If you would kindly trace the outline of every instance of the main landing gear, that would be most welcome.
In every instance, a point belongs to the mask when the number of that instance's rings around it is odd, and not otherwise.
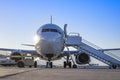
[[[63,66],[65,69],[68,65],[69,68],[77,68],[77,66],[73,60],[72,58],[73,65],[73,67],[69,58],[69,57],[68,55],[66,61],[64,61]]]
[[[71,68],[71,62],[68,62],[64,61],[64,67],[65,69],[68,65],[69,68]]]

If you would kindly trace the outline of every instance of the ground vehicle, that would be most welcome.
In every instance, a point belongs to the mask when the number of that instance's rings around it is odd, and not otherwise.
[[[5,58],[0,58],[0,65],[5,66],[9,66],[16,65],[16,62],[13,60]]]
[[[19,67],[23,67],[27,66],[32,67],[32,66],[37,67],[37,61],[34,61],[34,57],[30,54],[27,54],[23,56],[22,59],[17,62],[17,66]]]

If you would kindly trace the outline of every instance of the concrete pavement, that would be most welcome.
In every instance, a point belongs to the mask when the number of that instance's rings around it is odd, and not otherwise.
[[[69,69],[57,68],[51,69],[47,68],[49,69],[43,68],[0,68],[0,80],[120,80],[120,69],[114,69],[116,70],[112,69]],[[8,74],[9,73],[11,74]]]

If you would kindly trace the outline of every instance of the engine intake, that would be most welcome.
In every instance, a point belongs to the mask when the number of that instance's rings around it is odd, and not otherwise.
[[[13,61],[17,62],[22,59],[22,55],[18,52],[13,52],[10,57],[10,59],[15,60]]]
[[[87,54],[83,52],[81,53],[79,53],[78,56],[77,54],[75,59],[77,64],[88,64],[90,61],[90,56]]]

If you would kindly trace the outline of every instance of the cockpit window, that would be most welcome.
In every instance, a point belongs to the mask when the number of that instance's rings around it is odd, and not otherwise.
[[[42,32],[49,32],[49,29],[42,29]]]
[[[56,32],[60,34],[62,34],[56,29],[42,29],[42,32]]]
[[[50,29],[51,32],[59,32],[55,29]]]

